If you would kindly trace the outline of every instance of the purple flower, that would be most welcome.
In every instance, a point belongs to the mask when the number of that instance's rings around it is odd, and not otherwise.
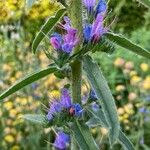
[[[60,24],[61,26],[66,32],[63,36],[57,33],[55,33],[51,36],[50,41],[50,42],[54,48],[55,49],[59,51],[64,52],[68,54],[70,54],[75,46],[78,44],[79,40],[78,36],[77,35],[77,30],[71,27],[71,23],[70,19],[66,16],[64,18],[65,24]]]
[[[53,118],[53,116],[60,112],[61,112],[62,108],[62,107],[61,103],[56,100],[52,102],[50,106],[50,110],[49,108],[47,116],[48,121],[51,121]]]
[[[89,13],[93,12],[93,9],[96,3],[96,0],[83,0],[84,5],[88,10]]]
[[[107,9],[107,5],[105,0],[99,0],[98,3],[97,7],[96,8],[96,15],[100,13],[105,13]]]
[[[69,91],[65,88],[63,90],[62,88],[61,95],[62,93],[61,98],[61,103],[64,108],[68,108],[71,107],[72,103],[71,104],[71,99]]]
[[[62,36],[60,34],[56,33],[55,33],[51,36],[50,41],[51,45],[55,48],[53,49],[60,50],[61,49],[62,41]]]
[[[102,14],[98,14],[95,20],[92,25],[92,29],[91,34],[93,43],[94,42],[98,42],[102,35],[107,32],[107,31],[106,27],[105,29],[103,25],[104,15]]]
[[[69,135],[64,133],[65,132],[58,132],[58,133],[55,140],[54,144],[53,144],[56,149],[61,150],[66,150],[66,149],[68,146],[70,142],[70,136]]]

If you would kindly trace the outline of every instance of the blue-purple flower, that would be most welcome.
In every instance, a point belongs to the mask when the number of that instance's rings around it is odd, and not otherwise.
[[[84,40],[85,43],[92,42],[96,43],[97,42],[99,41],[103,34],[107,32],[108,29],[104,27],[104,19],[107,8],[107,5],[105,0],[99,0],[97,6],[95,10],[95,13],[93,13],[94,17],[93,17],[94,19],[92,24],[90,23],[86,23],[83,28],[83,32]],[[90,0],[88,0],[84,2],[86,5],[90,3]]]
[[[69,54],[71,53],[74,47],[78,44],[79,40],[79,39],[77,35],[77,30],[71,27],[71,23],[70,19],[66,16],[64,18],[65,24],[60,24],[61,28],[62,28],[67,32],[63,35],[56,33],[52,34],[50,40],[51,46],[52,44],[53,48],[59,52],[63,52]]]
[[[63,132],[58,132],[55,140],[53,145],[54,145],[55,148],[59,150],[66,150],[70,142],[70,136],[67,134]]]
[[[80,104],[76,103],[78,104],[74,104],[70,107],[69,112],[71,115],[75,115],[77,117],[82,117],[83,113],[83,110]]]
[[[71,97],[69,92],[68,89],[64,88],[63,88],[61,92],[61,95],[60,100],[53,100],[51,104],[50,102],[50,107],[47,114],[47,120],[50,121],[59,113],[66,111],[69,116],[71,115],[72,116],[81,117],[83,113],[83,110],[80,104],[72,103]]]
[[[70,108],[72,104],[71,101],[71,99],[69,91],[65,88],[63,90],[62,88],[61,97],[61,103],[64,108]]]
[[[55,100],[50,104],[50,107],[48,111],[47,117],[48,121],[51,121],[56,114],[60,112],[61,112],[62,108],[62,106],[59,101]]]
[[[92,13],[95,5],[96,4],[96,0],[83,0],[83,3],[85,7],[86,7],[89,13]]]
[[[100,13],[105,13],[107,9],[107,5],[105,0],[99,0],[98,3],[97,7],[96,8],[96,15]]]

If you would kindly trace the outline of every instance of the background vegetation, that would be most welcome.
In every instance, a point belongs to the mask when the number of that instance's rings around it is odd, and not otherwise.
[[[136,147],[137,150],[146,150],[150,149],[150,68],[150,61],[131,53],[123,53],[124,49],[117,47],[115,51],[112,55],[100,54],[93,54],[99,64],[103,70],[116,100],[120,121],[124,130]],[[6,0],[8,1],[1,0],[0,3],[0,69],[0,92],[6,89],[17,80],[36,69],[40,66],[43,67],[50,63],[42,50],[42,45],[36,57],[31,52],[31,45],[36,33],[40,28],[40,27],[47,18],[55,13],[58,8],[61,7],[58,3],[50,2],[47,0],[41,1],[37,3],[30,9],[26,9],[24,0]],[[50,149],[50,145],[47,141],[51,138],[49,134],[50,130],[48,127],[44,129],[40,126],[37,126],[26,121],[21,118],[22,114],[27,113],[39,113],[44,110],[43,104],[48,104],[52,96],[53,97],[58,97],[59,95],[58,88],[65,84],[65,81],[61,81],[52,75],[39,81],[9,97],[6,102],[0,104],[0,149],[5,150],[18,150],[25,149],[23,150],[31,149],[33,150],[39,148],[39,150]],[[150,50],[150,11],[134,0],[115,0],[110,2],[110,21],[117,17],[111,27],[111,28],[117,32],[121,32],[133,41],[149,50]],[[93,135],[97,137],[99,132],[105,137],[106,131],[102,129],[92,129]],[[104,139],[103,145],[106,150],[106,144]],[[83,84],[83,92],[87,90]],[[122,53],[117,51],[121,49]]]

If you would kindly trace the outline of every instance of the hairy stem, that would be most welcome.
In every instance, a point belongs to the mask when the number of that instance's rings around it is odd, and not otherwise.
[[[78,31],[78,35],[80,38],[80,42],[77,47],[75,48],[74,52],[76,52],[80,50],[81,45],[80,43],[82,43],[82,0],[71,0],[70,6],[69,13],[72,23],[73,27],[77,29]],[[73,60],[75,61],[71,63],[72,73],[72,97],[74,102],[76,102],[80,103],[81,101],[81,90],[82,74],[82,61],[81,59],[79,60]]]

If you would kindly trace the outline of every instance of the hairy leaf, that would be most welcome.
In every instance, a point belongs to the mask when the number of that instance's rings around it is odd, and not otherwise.
[[[89,130],[88,126],[83,123],[82,123],[77,120],[76,120],[73,125],[72,127],[72,131],[73,135],[77,142],[79,147],[83,150],[97,150],[99,149],[94,140]]]
[[[13,85],[7,90],[3,92],[0,96],[0,100],[1,100],[5,98],[19,90],[27,85],[28,85],[48,75],[57,71],[59,69],[55,68],[57,67],[51,66],[45,69],[41,70],[40,70],[31,74],[17,82],[17,83]]]
[[[147,7],[150,8],[150,0],[138,0],[138,1]]]
[[[60,9],[56,14],[56,15],[49,18],[45,24],[44,24],[39,32],[35,38],[32,45],[32,49],[35,54],[37,48],[40,43],[44,38],[46,34],[52,30],[58,22],[63,16],[66,10],[67,9]]]
[[[43,124],[45,124],[45,118],[46,120],[45,115],[35,114],[26,114],[22,116],[24,117],[23,118],[30,121],[34,123]]]
[[[108,33],[105,35],[108,39],[112,41],[118,45],[131,51],[137,54],[150,59],[150,52],[143,48],[138,45],[135,44],[131,42],[131,41],[124,37],[124,36],[113,33],[109,33],[111,32]]]
[[[120,130],[119,135],[119,141],[123,146],[125,150],[135,150],[134,146],[133,145],[123,132]]]
[[[104,77],[101,71],[101,70],[98,65],[94,62],[93,61],[91,57],[87,56],[86,55],[83,59],[83,61],[84,71],[85,71],[90,83],[92,87],[95,91],[97,96],[99,99],[98,101],[102,107],[105,117],[106,118],[108,123],[110,127],[110,131],[109,135],[110,143],[113,144],[117,139],[119,135],[119,127],[120,127],[118,118],[116,106],[112,95],[107,83],[107,82]]]
[[[91,108],[87,108],[87,111],[89,111],[91,115],[91,119],[86,123],[89,127],[93,127],[102,126],[108,128],[107,120],[106,119],[102,110],[95,111],[91,110]],[[135,150],[133,144],[131,142],[121,130],[120,128],[119,133],[119,135],[118,140],[121,144],[125,150]],[[100,111],[100,113],[98,112]]]

